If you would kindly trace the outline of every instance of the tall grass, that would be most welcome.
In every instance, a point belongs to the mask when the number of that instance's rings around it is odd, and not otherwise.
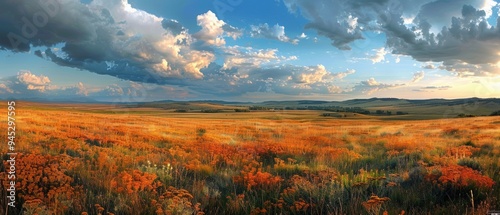
[[[500,128],[491,125],[500,118],[493,117],[456,120],[369,122],[341,119],[319,121],[314,118],[292,119],[286,117],[286,112],[280,112],[282,119],[206,119],[202,113],[199,120],[138,115],[102,114],[82,112],[71,112],[54,109],[25,111],[19,110],[19,151],[22,155],[19,168],[25,172],[19,174],[18,200],[14,214],[44,214],[284,214],[476,214],[499,207],[500,193]],[[482,130],[469,129],[468,122],[474,123],[474,128],[486,128]],[[49,120],[55,117],[64,118],[64,122]],[[47,177],[36,177],[37,171]],[[73,192],[71,198],[62,194]],[[6,138],[5,133],[0,133],[0,138]],[[0,149],[6,151],[4,143]],[[3,171],[0,177],[7,177]],[[7,158],[3,156],[4,166]]]

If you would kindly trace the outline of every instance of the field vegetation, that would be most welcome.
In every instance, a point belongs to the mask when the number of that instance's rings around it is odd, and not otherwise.
[[[324,117],[322,111],[306,110],[285,110],[277,112],[183,113],[161,109],[149,108],[116,109],[107,105],[44,105],[19,101],[16,107],[16,149],[19,154],[16,159],[17,177],[17,201],[15,210],[9,209],[9,214],[172,214],[176,215],[229,214],[329,214],[333,215],[350,214],[485,214],[488,210],[500,208],[500,116],[464,118],[421,120],[387,120],[383,117],[356,115],[342,118]],[[0,177],[4,196],[7,183],[5,170],[8,157],[3,155]],[[6,131],[7,123],[4,116],[0,121],[0,130]],[[2,195],[0,213],[5,215],[5,199]],[[5,101],[1,103],[0,116],[6,115]],[[1,144],[0,151],[7,152],[7,144]],[[0,132],[0,139],[6,140],[6,132]]]

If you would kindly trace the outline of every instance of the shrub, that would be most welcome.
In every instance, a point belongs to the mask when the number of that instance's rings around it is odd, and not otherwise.
[[[198,137],[202,137],[206,132],[206,129],[202,128],[198,128],[200,129],[197,129],[197,135]]]
[[[500,110],[496,111],[490,114],[490,116],[500,116]]]
[[[465,158],[458,161],[458,165],[471,168],[471,169],[479,171],[483,170],[481,168],[481,167],[480,163],[475,160],[469,158]]]
[[[458,165],[450,165],[448,166],[444,166],[439,169],[439,174],[434,174],[434,171],[426,177],[430,180],[441,185],[450,185],[454,187],[462,188],[470,186],[474,186],[478,188],[481,188],[490,190],[495,183],[492,179],[487,176],[482,175],[480,172],[471,168]]]
[[[462,113],[458,115],[457,116],[457,117],[462,118],[471,117],[475,117],[475,115],[470,114],[466,114]]]
[[[213,109],[206,109],[208,110],[203,110],[200,112],[205,113],[218,113],[222,111],[223,110]]]
[[[476,145],[470,140],[466,142],[463,144],[466,146],[476,147]]]
[[[443,134],[447,136],[458,136],[460,132],[460,130],[456,128],[445,128],[447,129],[443,129]]]
[[[237,112],[251,112],[247,109],[234,109],[236,113]]]

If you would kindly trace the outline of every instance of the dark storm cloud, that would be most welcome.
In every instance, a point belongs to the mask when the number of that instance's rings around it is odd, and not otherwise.
[[[43,1],[33,1],[23,0],[21,1],[0,1],[0,22],[2,22],[0,26],[0,46],[5,49],[23,52],[29,50],[29,45],[38,46],[50,46],[61,42],[72,41],[85,41],[91,39],[94,35],[94,26],[88,24],[99,19],[85,7],[78,6],[79,2],[65,2],[63,9],[62,4],[55,0]]]

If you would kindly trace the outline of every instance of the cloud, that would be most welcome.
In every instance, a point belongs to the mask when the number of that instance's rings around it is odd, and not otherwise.
[[[124,90],[117,84],[114,84],[107,86],[103,89],[98,92],[97,95],[102,94],[105,98],[114,97],[119,97],[124,95]]]
[[[393,54],[409,56],[420,62],[440,62],[449,71],[456,73],[460,76],[491,76],[500,74],[500,70],[496,67],[496,63],[500,61],[500,40],[499,21],[495,26],[488,22],[493,13],[492,8],[498,4],[493,0],[459,0],[455,1],[443,0],[425,0],[421,1],[399,0],[370,0],[361,2],[341,0],[320,0],[312,2],[305,0],[283,0],[290,13],[299,13],[310,21],[304,28],[315,30],[332,41],[332,45],[342,50],[350,50],[354,41],[367,39],[362,36],[367,32],[379,32],[384,33],[387,39],[386,46]],[[373,62],[381,62],[382,53],[373,56]],[[465,63],[467,70],[463,69]]]
[[[29,71],[24,70],[24,71],[19,72],[17,78],[21,83],[26,85],[28,90],[39,90],[37,91],[43,92],[48,88],[50,88],[50,79],[46,76],[41,75],[39,76],[33,74]]]
[[[331,94],[336,94],[344,92],[344,91],[341,87],[332,85],[333,86],[329,86],[328,88],[328,92],[333,93]]]
[[[378,49],[374,49],[375,53],[374,55],[370,56],[370,60],[371,60],[373,64],[378,63],[379,63],[385,60],[385,56],[388,52],[386,51],[384,47]]]
[[[480,76],[494,76],[498,74],[499,70],[499,64],[491,64],[493,63],[487,64],[471,64],[457,60],[450,60],[442,63],[438,68],[442,70],[446,70],[454,74],[459,77]]]
[[[443,90],[453,88],[450,86],[438,86],[440,87],[434,86],[430,86],[422,88],[425,89],[438,89]]]
[[[440,0],[435,0],[422,5],[419,12],[414,19],[419,20],[424,20],[432,24],[432,31],[436,32],[440,31],[443,26],[449,26],[452,22],[451,17],[459,17],[462,15],[464,6],[467,5],[471,7],[477,8],[484,11],[484,16],[489,17],[492,15],[492,8],[496,6],[496,2],[492,0],[458,0],[454,1]],[[444,7],[447,10],[443,10]]]
[[[263,64],[268,63],[272,61],[279,61],[280,57],[276,55],[277,51],[276,49],[259,49],[257,50],[250,47],[230,46],[223,49],[225,56],[224,60],[223,69],[231,69],[235,68],[241,71],[247,71],[252,68],[256,68],[261,66]]]
[[[171,19],[163,19],[161,23],[163,28],[166,30],[170,31],[172,34],[177,35],[181,33],[181,32],[186,30],[177,20]]]
[[[334,79],[335,79],[339,80],[344,78],[348,76],[349,75],[354,74],[356,71],[352,69],[349,69],[344,72],[334,73],[333,75]]]
[[[34,14],[41,11],[46,13],[37,1],[0,1],[0,35],[8,35],[12,32],[22,39],[17,46],[9,40],[8,36],[0,37],[0,49],[18,52],[29,52],[62,66],[76,68],[116,77],[127,82],[97,90],[87,83],[77,83],[72,86],[61,87],[53,85],[48,77],[32,74],[4,79],[0,86],[0,92],[9,93],[77,94],[83,96],[96,96],[103,95],[145,97],[143,92],[164,92],[163,85],[170,88],[170,92],[191,96],[192,92],[205,96],[243,95],[248,92],[272,92],[290,95],[324,94],[344,92],[345,86],[341,79],[356,72],[352,69],[335,73],[320,65],[289,65],[298,57],[281,54],[276,48],[256,48],[226,45],[228,38],[237,39],[242,36],[242,30],[230,25],[210,11],[191,17],[191,21],[196,21],[195,29],[188,29],[178,20],[160,17],[132,7],[127,0],[94,0],[87,4],[77,0],[49,0],[41,2],[54,3],[56,11],[42,27],[36,27],[36,31],[29,39],[23,35],[23,29],[34,23],[26,23],[23,17],[32,22]],[[302,14],[310,22],[304,27],[314,32],[308,35],[317,43],[317,35],[326,36],[337,48],[346,50],[357,45],[356,41],[374,42],[367,32],[383,33],[387,41],[383,48],[375,49],[370,59],[374,63],[384,62],[389,51],[393,56],[408,56],[437,68],[449,71],[457,76],[492,76],[499,75],[500,25],[491,23],[493,0],[425,0],[421,1],[369,0],[363,2],[342,0],[283,0],[290,11]],[[250,37],[265,38],[288,43],[294,43],[309,37],[305,33],[286,36],[285,27],[277,24],[272,26],[266,23],[250,27]],[[372,92],[399,87],[405,84],[386,84],[371,79],[354,85],[353,93]],[[413,83],[424,78],[424,72],[414,73]],[[368,47],[381,47],[372,42]],[[436,11],[446,11],[441,14]]]
[[[304,26],[308,29],[312,29],[316,30],[318,34],[327,37],[331,39],[333,45],[342,50],[349,50],[350,48],[349,43],[362,38],[359,22],[362,21],[356,14],[349,13],[353,9],[349,9],[349,1],[316,1],[312,2],[304,0],[284,0],[285,4],[291,12],[295,13],[300,9],[301,14],[311,22]]]
[[[398,54],[408,55],[419,61],[425,62],[429,61],[438,62],[442,62],[444,69],[457,73],[461,76],[484,76],[498,74],[496,63],[500,61],[500,56],[498,52],[500,45],[499,41],[500,33],[495,26],[491,26],[487,23],[485,11],[480,11],[469,5],[463,5],[462,10],[461,17],[453,17],[451,20],[451,26],[443,28],[437,35],[431,32],[427,22],[421,21],[419,28],[421,38],[416,37],[412,43],[403,42],[400,38],[395,38],[389,43]],[[464,66],[468,69],[463,70]]]
[[[0,26],[0,35],[17,35],[19,43],[12,43],[8,37],[0,37],[0,48],[18,52],[34,51],[36,55],[62,66],[71,67],[90,71],[96,73],[114,76],[126,80],[164,84],[181,82],[179,79],[199,79],[203,78],[202,70],[215,60],[215,54],[209,50],[199,49],[194,46],[198,39],[194,38],[182,25],[174,20],[164,19],[132,7],[126,0],[94,0],[87,5],[76,0],[47,0],[51,9],[47,22],[33,30],[32,35],[26,35],[29,24],[18,22],[25,16],[30,20],[36,14],[44,11],[37,1],[23,1],[19,2],[7,1],[0,1],[0,18],[3,22]],[[204,27],[212,21],[223,21],[212,19],[209,11],[200,18],[200,24]],[[230,36],[237,37],[237,31],[226,25],[218,26],[224,28],[222,36]],[[204,39],[210,40],[212,31],[218,29],[202,29],[198,35]],[[49,48],[57,44],[62,45],[61,51],[56,52]],[[18,10],[13,8],[23,8],[26,10]],[[110,63],[115,66],[109,68]],[[49,47],[44,52],[44,47]]]
[[[59,93],[62,91],[66,90],[66,88],[57,86],[52,84],[50,78],[43,75],[39,75],[35,74],[30,71],[26,70],[21,70],[16,76],[12,76],[0,79],[0,94],[8,95],[18,97],[24,98],[29,97],[35,98],[45,94],[54,94],[55,92]]]
[[[134,82],[130,81],[121,81],[102,87],[90,87],[89,85],[79,82],[73,85],[65,86],[57,86],[52,84],[50,78],[46,76],[33,74],[31,71],[24,70],[19,72],[17,76],[12,76],[0,79],[0,94],[2,98],[13,97],[20,99],[39,99],[43,98],[53,100],[74,100],[84,98],[100,101],[117,102],[138,102],[168,99],[184,99],[193,97],[189,90],[173,86]]]
[[[228,98],[235,98],[254,93],[272,93],[290,96],[321,95],[342,94],[350,91],[341,85],[341,80],[349,75],[354,74],[356,70],[347,70],[335,73],[327,70],[323,65],[311,66],[298,66],[286,64],[274,64],[263,67],[250,67],[246,73],[241,73],[236,69],[224,69],[221,65],[211,64],[205,71],[205,79],[195,79],[185,83],[183,87],[126,81],[121,81],[102,87],[92,86],[87,83],[78,82],[74,85],[64,86],[53,86],[49,77],[42,75],[36,75],[28,71],[21,72],[17,75],[0,80],[0,95],[5,96],[14,96],[18,98],[43,98],[72,100],[81,98],[85,98],[99,101],[118,102],[138,102],[169,99],[205,99]],[[28,84],[35,86],[44,86],[44,91],[40,88],[34,89],[29,89]],[[377,83],[380,89],[386,85]]]
[[[421,92],[434,92],[436,90],[447,90],[453,88],[450,86],[426,86],[428,87],[423,87],[419,89],[415,89],[412,91]]]
[[[13,90],[8,87],[5,83],[0,83],[0,94],[12,94],[13,92]]]
[[[247,77],[249,71],[261,68],[274,67],[287,62],[296,60],[299,58],[296,56],[286,56],[278,55],[278,49],[255,49],[251,47],[233,46],[229,46],[221,48],[221,52],[223,52],[223,57],[224,57],[222,69],[225,70],[233,70],[237,71],[236,76]]]
[[[395,63],[399,63],[401,61],[400,56],[401,55],[396,55]]]
[[[424,66],[422,66],[422,68],[427,69],[434,69],[437,67],[435,65],[431,64],[427,64]]]
[[[320,82],[324,82],[328,81],[333,78],[332,77],[331,75],[326,69],[323,65],[319,65],[315,67],[309,67],[303,72],[297,76],[296,81],[297,83],[306,84],[306,85]]]
[[[205,76],[204,81],[198,81],[189,88],[194,91],[202,93],[206,97],[211,97],[215,95],[219,97],[238,97],[250,93],[276,93],[286,95],[303,95],[322,94],[327,95],[336,92],[344,91],[340,87],[336,91],[334,86],[337,86],[337,82],[348,75],[355,73],[354,69],[336,73],[328,71],[323,65],[309,66],[299,66],[272,62],[262,66],[256,67],[250,66],[242,73],[237,68],[225,69],[221,66],[214,64],[209,67],[205,72]]]
[[[416,83],[423,79],[425,75],[426,74],[422,71],[414,73],[413,77],[411,81],[412,83]]]
[[[377,82],[374,78],[370,78],[370,79],[361,82],[354,86],[351,92],[354,93],[360,93],[368,95],[370,95],[378,91],[379,91],[401,87],[407,85],[405,84],[389,84],[381,83]]]
[[[197,23],[202,29],[198,32],[192,36],[203,41],[208,45],[219,46],[225,45],[225,41],[224,37],[227,36],[236,39],[242,35],[242,32],[238,29],[234,27],[229,25],[222,20],[219,20],[213,11],[209,11],[204,14],[198,15],[197,18]]]
[[[47,76],[41,75],[38,76],[34,74],[27,70],[21,70],[18,74],[18,80],[26,84],[42,85],[46,85],[50,83],[51,82],[49,78]]]
[[[173,99],[184,99],[192,97],[189,91],[179,88],[172,86],[168,86],[144,83],[140,83],[128,81],[129,82],[124,82],[112,84],[100,89],[95,89],[87,95],[98,100],[120,102],[141,102],[154,100]]]
[[[303,66],[305,67],[293,66],[284,67],[280,68],[288,71],[292,71],[292,74],[288,75],[281,79],[282,85],[280,88],[280,92],[287,91],[289,92],[284,94],[294,93],[303,95],[307,93],[324,94],[337,94],[346,91],[339,86],[334,83],[341,80],[347,76],[355,73],[355,70],[347,70],[344,72],[333,73],[327,70],[322,64],[315,66]]]
[[[330,86],[333,81],[340,80],[351,74],[355,74],[355,70],[348,70],[344,72],[334,73],[329,72],[322,64],[316,66],[298,67],[294,68],[299,70],[292,76],[288,79],[296,83],[295,87],[307,89],[310,89],[312,85],[321,86],[327,86],[330,93],[336,87]]]
[[[292,39],[285,35],[285,27],[277,24],[271,27],[266,23],[257,26],[253,25],[251,25],[251,32],[250,30],[251,37],[260,38],[264,38],[276,40],[283,42],[288,42],[294,44],[298,44],[298,39]]]
[[[81,95],[88,96],[89,92],[87,88],[86,88],[82,82],[79,82],[75,88],[77,89],[76,95],[77,93],[77,95]]]

